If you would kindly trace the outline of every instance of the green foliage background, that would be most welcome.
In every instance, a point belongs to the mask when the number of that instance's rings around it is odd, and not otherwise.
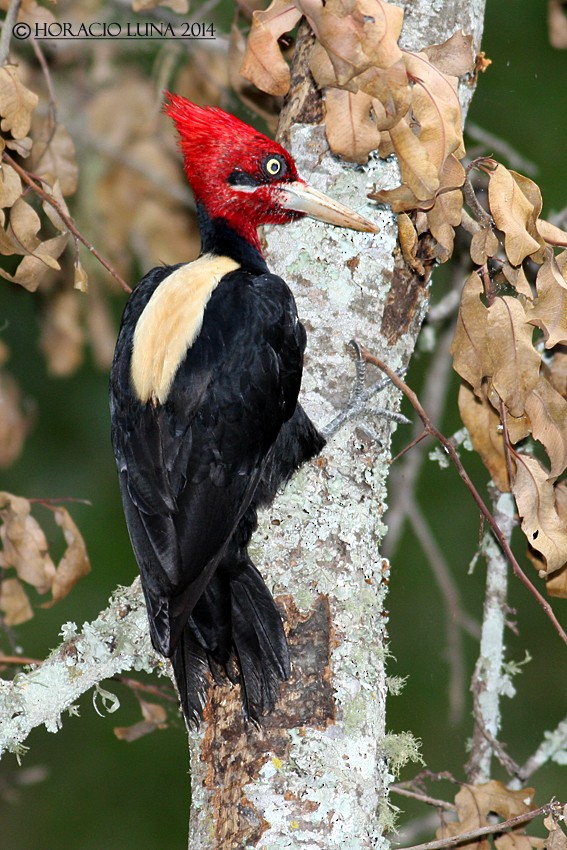
[[[137,722],[140,713],[133,695],[112,682],[107,687],[119,695],[122,708],[112,716],[100,717],[93,709],[91,694],[81,700],[81,719],[67,718],[57,737],[36,729],[27,742],[30,748],[20,768],[10,755],[0,763],[0,849],[5,850],[159,850],[186,847],[188,760],[182,721],[130,745],[117,740],[111,729]],[[72,505],[72,513],[87,540],[93,571],[55,609],[38,611],[34,620],[17,630],[26,655],[42,658],[59,641],[60,624],[72,619],[80,625],[96,616],[117,584],[129,584],[136,571],[124,524],[109,439],[106,377],[87,362],[72,379],[57,380],[47,377],[44,360],[37,348],[39,299],[6,282],[0,287],[0,323],[11,352],[9,367],[37,408],[37,421],[20,460],[0,476],[0,488],[29,497],[71,497],[89,500],[93,506]],[[538,164],[546,215],[567,206],[567,111],[565,107],[567,52],[554,51],[548,44],[545,0],[489,0],[483,48],[494,63],[480,80],[469,117]],[[425,557],[408,532],[393,561],[390,602],[391,674],[409,676],[403,695],[390,699],[389,722],[392,732],[410,728],[423,742],[423,755],[430,770],[449,770],[462,779],[467,739],[471,731],[470,700],[463,721],[451,727],[447,719],[447,668],[444,658],[444,626],[441,602]],[[525,591],[513,583],[511,597],[520,627],[520,637],[508,636],[509,656],[520,662],[528,648],[533,658],[517,681],[518,697],[505,704],[504,736],[512,756],[521,762],[535,749],[545,728],[553,728],[565,713],[566,680],[562,646],[544,615]],[[419,488],[421,498],[458,582],[468,611],[480,620],[484,583],[481,563],[472,577],[465,575],[478,541],[478,514],[455,473],[426,464]],[[538,803],[565,792],[565,773],[555,766],[534,777]],[[16,784],[23,771],[38,766],[48,771],[46,780],[26,788]],[[429,357],[418,354],[409,381],[419,387]],[[443,426],[447,434],[460,427],[455,415],[456,381],[451,394],[453,412],[447,413]],[[478,649],[472,639],[466,637],[467,675],[471,674]],[[221,13],[229,18],[229,2],[222,0]],[[407,436],[398,430],[395,441],[402,446]],[[395,800],[407,812],[414,810],[406,801]],[[563,620],[565,602],[554,603]]]

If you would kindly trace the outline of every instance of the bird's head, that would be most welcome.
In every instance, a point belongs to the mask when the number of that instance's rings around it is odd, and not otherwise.
[[[185,170],[197,201],[204,205],[209,218],[223,218],[235,230],[258,248],[257,227],[264,224],[285,224],[306,215],[339,226],[367,232],[377,232],[378,228],[371,222],[308,185],[298,174],[293,159],[283,147],[232,115],[213,107],[201,108],[181,96],[168,94],[165,111],[174,121],[180,136],[180,145],[184,158]]]

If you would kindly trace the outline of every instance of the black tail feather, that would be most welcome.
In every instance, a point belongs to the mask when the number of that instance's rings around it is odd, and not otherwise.
[[[290,673],[289,651],[280,616],[273,600],[260,574],[248,558],[245,568],[231,580],[232,624],[232,637],[241,673],[242,700],[247,715],[255,720],[272,711],[278,696],[279,682],[288,678]]]
[[[203,709],[206,702],[208,689],[207,672],[210,668],[206,651],[199,645],[192,632],[190,624],[188,624],[181,636],[171,660],[183,713],[188,726],[196,728],[202,718]]]
[[[233,682],[240,682],[243,709],[246,716],[256,721],[274,709],[278,694],[279,682],[288,678],[290,671],[289,652],[280,616],[273,600],[260,574],[248,557],[246,550],[233,551],[223,560],[194,609],[172,658],[173,667],[185,718],[189,726],[198,726],[207,697],[207,673],[209,669],[218,683],[220,670]]]

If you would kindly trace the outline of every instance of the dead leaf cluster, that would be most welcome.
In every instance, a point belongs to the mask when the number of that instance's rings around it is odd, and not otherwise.
[[[556,254],[553,247],[567,245],[567,234],[540,218],[543,203],[536,183],[499,165],[489,170],[488,204],[491,221],[476,232],[471,242],[471,257],[481,268],[470,275],[463,290],[452,348],[454,367],[464,381],[459,394],[459,409],[473,444],[500,491],[513,491],[532,558],[542,577],[548,578],[548,591],[567,597],[567,484],[561,479],[567,467],[567,397],[565,381],[567,333],[567,250]],[[528,268],[539,267],[532,284],[523,265],[527,259],[532,263]],[[545,450],[546,462],[537,443]]]
[[[32,506],[29,500],[3,491],[0,495],[0,542],[2,546],[0,553],[0,609],[3,613],[6,625],[13,626],[25,622],[34,616],[27,586],[33,588],[39,596],[51,593],[51,598],[40,606],[49,608],[66,596],[78,580],[90,572],[90,565],[84,541],[75,523],[66,508],[59,506],[52,509],[55,521],[62,531],[65,543],[65,550],[56,565],[51,556],[45,532],[32,514]]]
[[[76,190],[77,172],[73,143],[63,125],[54,122],[52,115],[40,120],[35,113],[40,98],[22,83],[20,67],[5,64],[0,70],[0,127],[8,138],[2,139],[2,150],[16,153],[24,159],[29,158],[30,168],[39,177],[47,195],[54,197],[60,208],[68,212],[63,196],[71,194]],[[63,221],[48,202],[44,201],[39,212],[32,204],[19,175],[11,164],[3,161],[0,173],[0,254],[9,257],[21,258],[12,272],[0,266],[1,276],[32,291],[36,290],[49,271],[60,271],[59,259],[68,244],[69,232]],[[50,228],[54,236],[43,233]]]
[[[366,162],[371,151],[376,150],[382,158],[396,153],[401,173],[401,185],[393,189],[375,191],[370,198],[391,205],[394,212],[423,211],[415,228],[407,216],[400,215],[400,239],[405,256],[423,274],[423,264],[417,258],[417,238],[428,230],[438,243],[434,256],[444,261],[452,254],[455,226],[460,225],[463,202],[461,189],[466,174],[460,162],[465,153],[462,136],[461,111],[457,90],[459,78],[474,73],[475,67],[471,37],[457,31],[445,44],[432,46],[419,53],[403,50],[398,46],[403,20],[403,9],[381,0],[273,0],[267,10],[255,10],[240,73],[261,89],[274,95],[284,95],[290,87],[290,70],[280,46],[280,36],[294,28],[304,15],[317,38],[310,55],[310,69],[317,84],[324,92],[326,133],[331,150],[342,157],[360,163]]]
[[[133,73],[109,88],[104,88],[94,95],[87,108],[88,131],[92,139],[102,139],[109,155],[104,159],[104,171],[97,183],[94,200],[97,228],[97,242],[104,244],[106,253],[114,265],[127,279],[130,274],[134,256],[143,269],[150,268],[158,262],[173,263],[190,259],[198,254],[200,241],[196,225],[181,200],[182,194],[187,192],[186,182],[177,158],[173,131],[160,112],[151,83],[138,73]]]
[[[2,414],[0,418],[0,468],[6,468],[16,461],[22,452],[24,441],[31,428],[33,416],[29,404],[25,405],[18,383],[5,367],[9,354],[7,346],[0,340],[0,409]]]
[[[494,815],[506,821],[529,812],[533,800],[534,788],[526,788],[512,791],[501,782],[494,780],[479,785],[463,784],[455,798],[457,821],[443,824],[437,831],[437,838],[447,838],[474,831],[487,826],[494,826]],[[499,836],[494,841],[497,850],[529,850],[533,847],[543,850],[543,840],[526,835],[524,826],[520,826]],[[489,836],[483,836],[466,844],[467,850],[489,850]]]

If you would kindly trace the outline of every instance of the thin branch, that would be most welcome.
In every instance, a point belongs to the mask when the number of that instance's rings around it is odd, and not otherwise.
[[[471,121],[467,121],[466,126],[466,133],[473,139],[483,145],[485,149],[490,149],[505,158],[511,167],[524,173],[529,176],[536,176],[539,170],[538,166],[532,161],[528,159],[518,152],[503,139],[488,131]]]
[[[426,794],[414,791],[397,784],[393,784],[389,786],[389,790],[403,796],[417,800],[426,804],[449,811],[456,811],[456,805],[450,802],[434,798]]]
[[[472,184],[468,175],[465,179],[462,189],[465,201],[471,210],[474,217],[483,228],[490,228],[494,227],[494,221],[490,215],[482,206],[478,200]]]
[[[552,732],[546,732],[544,740],[533,754],[519,770],[517,775],[522,782],[526,781],[530,777],[541,767],[546,763],[554,758],[557,753],[567,749],[567,717],[565,717]]]
[[[130,690],[139,698],[137,694],[142,693],[163,700],[177,704],[179,702],[178,697],[173,688],[168,692],[161,688],[155,685],[148,684],[132,678],[120,675],[114,675],[112,679]]]
[[[553,610],[547,601],[532,583],[520,566],[499,526],[490,512],[462,464],[456,451],[451,443],[432,423],[413,390],[386,364],[361,346],[365,358],[384,372],[398,389],[407,397],[422,421],[427,432],[439,441],[453,462],[459,475],[464,482],[485,519],[489,524],[502,549],[509,561],[516,576],[535,597],[554,626],[557,633],[563,642],[567,645],[567,634],[559,622]]]
[[[16,21],[19,10],[21,0],[11,0],[2,25],[2,32],[0,38],[0,66],[5,65],[9,61],[9,56],[12,31]]]
[[[5,664],[14,665],[39,665],[43,662],[41,660],[23,656],[13,655],[15,656],[0,655],[0,667]]]
[[[495,835],[529,822],[538,816],[559,813],[564,804],[552,801],[536,809],[504,821],[452,836],[402,849],[403,850],[441,850],[441,848],[453,847],[470,843],[481,837],[488,835]]]
[[[53,196],[43,189],[39,183],[6,152],[3,152],[3,160],[8,163],[19,175],[24,182],[44,201],[51,205],[56,211],[68,229],[93,255],[121,286],[126,293],[130,294],[132,290],[112,266],[79,231],[71,217],[67,214]]]
[[[63,630],[64,640],[40,666],[30,672],[20,673],[11,681],[0,680],[0,755],[5,751],[20,753],[31,729],[44,724],[48,731],[58,731],[62,723],[62,713],[71,709],[79,696],[106,679],[127,670],[160,670],[168,674],[169,666],[153,649],[149,635],[147,617],[139,578],[128,588],[119,588],[106,608],[94,622],[85,623],[79,632],[74,624],[68,624]]]
[[[491,533],[484,534],[481,550],[486,560],[486,584],[482,630],[479,653],[472,679],[471,687],[473,698],[475,724],[471,754],[466,767],[468,779],[471,784],[478,784],[490,780],[492,754],[496,755],[513,777],[517,768],[496,738],[501,728],[500,702],[506,683],[510,692],[510,684],[503,673],[504,661],[504,638],[506,622],[508,583],[508,563]],[[495,520],[509,543],[515,524],[515,513],[513,499],[509,493],[503,495],[494,486],[490,488]]]

